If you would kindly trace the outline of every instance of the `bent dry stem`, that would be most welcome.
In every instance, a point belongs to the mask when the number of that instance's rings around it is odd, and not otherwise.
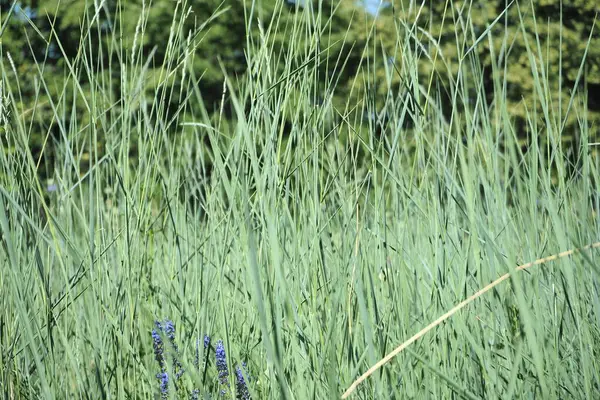
[[[455,306],[426,327],[403,343],[366,371],[366,372],[353,382],[351,386],[342,394],[342,399],[345,399],[353,393],[360,384],[376,371],[395,357],[413,343],[466,306],[490,290],[510,277],[510,273],[506,273]],[[592,244],[579,248],[569,250],[524,264],[515,268],[514,272],[522,271],[531,267],[553,261],[580,252],[600,247],[600,241]]]

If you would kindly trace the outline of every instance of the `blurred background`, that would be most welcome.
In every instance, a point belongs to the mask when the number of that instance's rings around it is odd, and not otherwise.
[[[322,90],[313,99],[316,106],[330,99],[337,110],[366,98],[368,105],[360,110],[361,118],[376,125],[378,132],[385,134],[390,110],[384,109],[388,97],[419,93],[406,85],[408,75],[416,73],[420,84],[431,93],[444,97],[440,104],[452,104],[451,84],[455,81],[460,67],[457,49],[481,39],[475,49],[480,63],[480,75],[466,77],[474,82],[472,93],[460,101],[475,101],[481,87],[487,95],[486,104],[494,102],[494,81],[503,82],[508,111],[525,148],[528,144],[527,113],[539,112],[536,118],[545,119],[539,103],[533,97],[536,73],[543,83],[542,92],[552,95],[552,107],[562,116],[570,106],[568,99],[575,85],[588,90],[585,100],[592,125],[596,124],[600,115],[600,36],[591,33],[599,8],[596,0],[545,1],[524,2],[519,11],[510,1],[404,1],[263,0],[254,2],[245,0],[196,0],[187,2],[183,18],[179,15],[181,3],[173,0],[129,1],[51,0],[13,1],[1,0],[2,38],[1,45],[3,79],[19,80],[18,110],[32,123],[28,141],[34,156],[41,157],[39,174],[50,177],[55,155],[50,148],[42,154],[45,133],[51,133],[50,141],[61,141],[61,136],[47,97],[53,96],[74,106],[73,112],[65,116],[65,124],[74,118],[85,124],[89,119],[84,98],[91,96],[90,74],[79,71],[80,86],[77,93],[64,89],[70,64],[87,57],[105,83],[101,99],[107,108],[118,109],[124,106],[119,100],[123,91],[120,65],[143,64],[148,77],[129,106],[133,112],[144,103],[143,96],[153,96],[158,86],[166,93],[182,90],[183,82],[175,76],[163,83],[159,78],[168,52],[170,29],[175,20],[182,36],[194,42],[186,67],[201,95],[185,101],[185,109],[179,110],[184,101],[180,96],[165,96],[165,113],[191,119],[201,111],[213,116],[219,113],[225,73],[235,85],[240,85],[255,66],[248,64],[264,30],[276,18],[278,28],[269,38],[273,56],[268,59],[283,71],[287,62],[296,65],[318,62],[317,87]],[[418,61],[413,65],[402,62],[403,56],[397,33],[412,25],[411,34]],[[571,115],[563,124],[562,140],[568,143],[577,142],[576,116]],[[289,29],[300,12],[312,21],[301,29],[313,31],[307,35],[294,33]],[[524,35],[539,46],[535,60],[529,59]],[[231,123],[234,118],[225,95],[224,118]],[[185,129],[175,125],[168,128],[168,135],[181,134]],[[291,41],[313,41],[312,54],[307,54],[305,45]],[[106,145],[100,131],[97,138],[100,150]],[[285,53],[290,46],[300,50],[292,54]],[[206,24],[201,34],[193,35],[202,24]],[[92,27],[82,36],[82,26]],[[458,43],[457,32],[462,36],[464,43]],[[134,144],[130,150],[133,157],[137,150]],[[449,117],[452,109],[441,110]],[[482,36],[495,20],[488,35]],[[359,75],[370,74],[368,81]],[[284,136],[291,131],[287,125]]]

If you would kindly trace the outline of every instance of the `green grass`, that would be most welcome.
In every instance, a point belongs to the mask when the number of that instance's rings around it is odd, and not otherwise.
[[[326,44],[327,32],[313,29],[318,17],[302,11],[291,26],[279,26],[277,20],[263,22],[260,40],[249,39],[247,50],[252,75],[227,80],[220,112],[209,111],[190,65],[195,52],[175,19],[161,77],[151,76],[139,49],[125,55],[117,33],[107,39],[114,54],[106,64],[98,62],[84,30],[80,56],[67,62],[60,93],[71,93],[72,102],[59,95],[48,96],[55,119],[40,127],[19,104],[18,76],[3,53],[1,67],[6,109],[0,166],[0,389],[4,398],[150,398],[159,394],[151,335],[154,321],[170,318],[176,323],[180,357],[187,370],[181,382],[187,392],[197,387],[218,398],[215,371],[193,372],[194,342],[206,333],[224,340],[231,368],[245,360],[249,367],[253,398],[338,398],[361,373],[454,305],[519,264],[599,240],[599,161],[592,145],[597,127],[589,126],[581,87],[561,103],[578,119],[578,142],[565,145],[561,140],[564,116],[547,88],[540,43],[527,43],[538,105],[527,120],[529,147],[525,152],[508,109],[501,63],[495,64],[493,102],[486,105],[480,60],[469,49],[478,39],[456,31],[459,54],[465,54],[448,88],[420,81],[414,65],[424,56],[410,24],[397,24],[397,64],[388,74],[401,73],[412,93],[390,87],[384,107],[390,117],[382,133],[360,116],[373,110],[373,99],[363,88],[376,84],[371,64],[378,39],[374,29],[360,69],[352,99],[342,106],[331,101],[344,59],[327,67],[326,88],[318,84],[329,46],[315,47],[318,34]],[[354,398],[597,398],[600,394],[600,315],[597,250],[519,272],[432,331],[360,385]],[[38,172],[43,166],[27,145],[35,130],[44,128],[46,153],[52,151],[55,192],[48,192]],[[286,31],[294,45],[278,50],[273,45],[276,31]],[[37,97],[55,92],[54,82],[44,82],[41,63]],[[442,114],[444,92],[451,97],[451,116]],[[75,106],[84,111],[85,118],[70,118]],[[121,95],[114,94],[115,79],[120,79]],[[155,78],[159,89],[143,90]],[[182,107],[166,109],[174,101]],[[317,95],[325,100],[314,106]]]

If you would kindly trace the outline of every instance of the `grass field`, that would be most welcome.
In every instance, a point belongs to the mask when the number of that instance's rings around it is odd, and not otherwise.
[[[153,343],[160,342],[169,398],[211,398],[336,399],[373,364],[464,299],[518,265],[600,240],[598,131],[587,122],[584,86],[578,86],[570,98],[554,98],[547,85],[540,43],[529,43],[528,56],[536,87],[535,106],[526,122],[528,147],[524,147],[506,103],[506,83],[498,62],[491,101],[481,84],[482,68],[475,52],[467,52],[476,41],[457,31],[463,63],[452,67],[456,74],[446,89],[420,80],[414,66],[425,57],[408,24],[397,26],[398,56],[387,77],[400,72],[411,91],[391,89],[382,109],[388,115],[384,127],[362,116],[374,112],[374,101],[365,89],[374,84],[370,63],[361,64],[353,98],[341,106],[331,100],[344,59],[332,66],[324,88],[320,59],[328,55],[326,45],[317,50],[307,14],[300,13],[294,25],[283,27],[297,45],[275,52],[271,46],[277,20],[266,26],[261,41],[247,43],[250,74],[225,81],[221,111],[215,114],[202,105],[201,78],[191,73],[193,46],[175,19],[161,76],[148,75],[147,63],[135,45],[125,54],[115,33],[112,62],[98,62],[84,30],[80,56],[66,63],[62,89],[76,100],[51,97],[55,136],[45,131],[44,154],[53,154],[52,164],[29,151],[29,138],[37,128],[31,113],[19,108],[19,76],[5,53],[2,57],[3,132],[0,165],[0,390],[3,398],[160,398],[160,366]],[[360,384],[350,398],[589,399],[600,397],[600,311],[597,248],[517,272],[423,336]],[[562,141],[566,111],[577,120],[577,140]],[[234,371],[242,364],[249,395],[238,391]],[[214,356],[225,350],[228,380]],[[52,181],[40,179],[41,168],[53,169]],[[53,90],[40,76],[39,95]],[[174,322],[174,337],[164,328],[166,319]],[[156,91],[143,90],[153,80],[160,82]],[[86,118],[69,118],[78,106]],[[450,115],[443,94],[450,93]],[[176,99],[181,108],[166,109]]]

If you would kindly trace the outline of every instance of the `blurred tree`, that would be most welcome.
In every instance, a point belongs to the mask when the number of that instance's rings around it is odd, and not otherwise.
[[[427,87],[433,70],[434,83],[448,99],[458,73],[460,57],[475,43],[471,53],[481,60],[481,71],[465,58],[462,68],[468,91],[460,93],[459,102],[472,101],[480,81],[488,96],[488,104],[494,104],[494,85],[506,79],[506,93],[511,112],[520,123],[533,108],[536,86],[527,47],[535,60],[543,93],[551,93],[551,107],[557,117],[552,123],[559,127],[566,111],[598,9],[595,0],[567,0],[561,4],[549,0],[521,1],[428,1],[398,0],[383,3],[376,18],[358,2],[330,0],[222,0],[183,1],[163,0],[108,0],[101,2],[86,0],[19,0],[2,34],[1,53],[4,78],[19,82],[13,94],[21,114],[28,114],[37,126],[30,138],[30,146],[41,150],[47,132],[58,141],[69,130],[77,132],[91,120],[88,100],[105,101],[99,109],[117,113],[123,104],[124,84],[132,85],[136,77],[125,74],[147,68],[147,79],[142,82],[144,96],[164,99],[159,104],[163,118],[177,113],[185,99],[186,105],[182,113],[195,115],[205,109],[210,114],[219,110],[225,72],[242,89],[243,76],[254,66],[247,64],[249,59],[272,63],[278,72],[271,80],[302,67],[310,69],[315,93],[310,93],[316,105],[331,98],[338,112],[353,110],[367,123],[383,124],[387,114],[397,113],[406,101],[417,103],[417,89],[406,85],[409,74],[417,73],[422,87]],[[589,87],[587,102],[593,121],[598,121],[600,109],[600,38],[594,33],[589,44],[584,73],[577,85]],[[61,116],[66,123],[62,132],[56,125],[51,100],[75,105],[76,113]],[[420,57],[418,72],[401,47],[407,29],[415,21],[419,29],[405,38]],[[13,1],[0,0],[2,23],[7,19]],[[271,50],[269,57],[257,57],[264,39]],[[185,98],[191,93],[191,85],[197,85],[203,98]],[[130,113],[143,105],[141,99],[126,104]],[[287,90],[298,91],[301,86],[296,79]],[[413,115],[424,104],[411,104]],[[104,96],[89,96],[92,91],[101,91]],[[572,116],[567,127],[572,130],[575,120]],[[491,26],[509,4],[508,11]],[[234,118],[227,106],[225,117]]]
[[[22,113],[29,112],[39,129],[32,129],[28,144],[39,153],[45,140],[62,140],[67,134],[76,135],[97,117],[89,113],[108,109],[114,115],[120,115],[125,107],[130,117],[116,119],[121,123],[135,124],[135,110],[142,106],[144,95],[148,104],[158,105],[154,99],[162,99],[158,107],[150,112],[154,118],[159,112],[165,120],[179,111],[182,103],[187,103],[181,114],[196,114],[205,108],[209,114],[218,112],[223,88],[224,70],[238,87],[248,70],[247,59],[269,60],[279,72],[279,76],[303,65],[317,70],[315,90],[323,90],[322,94],[314,93],[314,103],[320,103],[325,96],[332,95],[340,108],[344,107],[368,38],[364,30],[368,18],[360,7],[352,3],[327,0],[317,2],[269,0],[254,2],[235,0],[174,1],[170,0],[108,0],[100,3],[87,0],[56,0],[34,1],[21,0],[16,3],[2,37],[2,63],[5,71],[18,81],[18,106]],[[145,67],[142,96],[135,99],[124,98],[123,94],[135,91],[121,86],[136,84],[131,71],[139,71]],[[75,105],[75,112],[59,115],[63,126],[57,126],[52,101]],[[267,57],[255,57],[263,45],[265,39],[273,52]],[[0,0],[3,22],[12,5],[12,1]],[[201,100],[191,95],[191,85],[197,85],[202,96]],[[101,129],[96,139],[101,147],[105,145]],[[225,116],[231,118],[229,107],[225,107]],[[91,101],[104,103],[90,106]],[[47,147],[45,156],[52,155]]]
[[[518,1],[499,0],[495,1],[426,1],[421,11],[419,2],[404,0],[394,2],[394,8],[382,10],[385,18],[411,24],[416,21],[421,30],[418,36],[431,58],[422,57],[419,70],[421,81],[425,83],[431,78],[432,66],[435,70],[434,78],[446,91],[446,96],[450,97],[450,82],[457,80],[461,57],[474,45],[472,52],[481,62],[481,70],[473,70],[468,58],[463,59],[463,82],[469,82],[471,96],[476,96],[477,91],[476,84],[481,80],[490,104],[494,99],[494,73],[498,82],[506,81],[506,96],[510,106],[510,111],[517,119],[517,126],[524,127],[527,113],[534,110],[534,103],[539,107],[537,111],[541,111],[540,98],[550,98],[549,113],[556,116],[554,123],[559,129],[566,112],[573,89],[581,90],[585,84],[590,89],[586,97],[592,121],[600,121],[600,45],[600,38],[596,28],[591,36],[600,7],[594,0],[576,0],[560,2],[548,0]],[[571,132],[577,120],[571,109],[567,126]],[[577,77],[587,48],[585,68],[579,82]],[[459,102],[475,100],[468,95],[464,98],[459,97]],[[535,85],[536,79],[540,84],[541,94]],[[436,60],[435,66],[430,60]]]
[[[59,98],[63,95],[62,91],[64,78],[64,70],[55,46],[50,40],[50,22],[40,16],[37,1],[25,1],[17,2],[5,0],[0,0],[0,26],[4,26],[0,39],[0,57],[4,89],[12,99],[17,115],[12,116],[14,121],[20,117],[27,121],[31,121],[34,129],[38,133],[28,138],[34,157],[39,156],[50,125],[53,118],[53,113],[50,98]],[[41,81],[40,74],[48,78]],[[13,143],[9,145],[22,145],[22,143]]]

